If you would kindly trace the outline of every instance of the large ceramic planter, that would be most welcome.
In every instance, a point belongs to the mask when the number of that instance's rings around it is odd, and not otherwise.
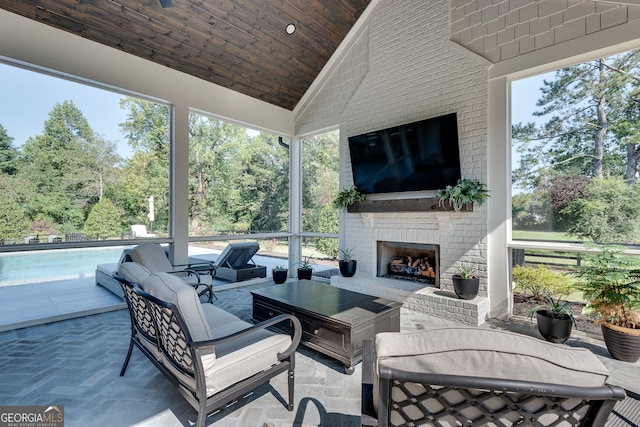
[[[274,281],[276,284],[280,284],[284,283],[287,279],[288,275],[288,270],[272,270],[272,277]]]
[[[568,340],[571,335],[573,324],[572,320],[567,316],[560,318],[554,318],[549,315],[547,310],[538,310],[536,313],[537,324],[539,332],[545,340],[555,343],[563,343]]]
[[[355,275],[357,267],[357,261],[355,260],[351,260],[347,261],[343,260],[339,260],[339,268],[340,274],[344,277],[352,277]]]
[[[298,268],[297,271],[298,275],[298,279],[303,280],[311,280],[313,270],[309,268],[307,269],[302,269]]]
[[[453,275],[452,277],[454,288],[455,293],[457,297],[462,299],[469,300],[473,299],[477,296],[479,288],[479,278],[463,278],[458,275]]]
[[[640,329],[625,328],[608,324],[602,324],[601,328],[606,346],[612,357],[621,361],[633,363],[640,359]]]

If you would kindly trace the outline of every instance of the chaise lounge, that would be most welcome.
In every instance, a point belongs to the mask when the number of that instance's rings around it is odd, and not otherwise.
[[[295,354],[301,338],[301,324],[293,315],[281,315],[268,321],[254,325],[210,304],[201,304],[196,291],[176,277],[166,273],[153,274],[137,263],[127,262],[121,264],[115,277],[121,284],[130,313],[131,323],[130,345],[120,375],[125,374],[134,346],[139,349],[177,389],[180,393],[198,412],[197,427],[204,427],[207,414],[253,390],[257,386],[284,372],[288,374],[288,410],[293,411]],[[269,328],[283,322],[289,325],[292,335],[272,332]]]

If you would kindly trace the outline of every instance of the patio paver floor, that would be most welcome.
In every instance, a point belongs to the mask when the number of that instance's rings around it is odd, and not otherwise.
[[[190,426],[196,421],[196,411],[176,392],[174,388],[139,351],[135,349],[124,378],[118,375],[127,350],[130,330],[129,318],[126,309],[0,333],[0,405],[64,405],[66,426]],[[361,364],[357,365],[354,375],[346,375],[339,363],[301,345],[296,360],[296,405],[293,412],[288,412],[283,404],[286,394],[286,375],[280,375],[269,384],[258,387],[250,396],[209,417],[207,425],[240,427],[331,426],[359,426]],[[630,364],[610,359],[601,341],[586,336],[571,339],[568,344],[589,346],[613,373],[612,382],[640,393],[640,363]],[[266,282],[217,292],[219,298],[215,304],[245,319],[251,316],[250,290],[271,285]],[[402,308],[401,317],[401,330],[412,330],[456,324]],[[516,323],[490,322],[485,327],[512,329],[527,327]],[[634,425],[612,415],[609,427]],[[636,416],[639,401],[624,413]]]

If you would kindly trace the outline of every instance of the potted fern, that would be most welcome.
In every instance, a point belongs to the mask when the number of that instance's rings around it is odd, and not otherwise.
[[[457,298],[468,300],[473,299],[477,296],[479,289],[479,277],[476,275],[478,268],[477,264],[466,263],[459,262],[455,268],[456,273],[452,277],[455,294],[459,297]]]
[[[476,204],[480,206],[484,204],[490,196],[485,184],[480,183],[479,181],[465,178],[460,178],[457,182],[455,186],[448,185],[443,189],[438,190],[437,195],[439,199],[439,206],[446,210],[447,205],[451,207],[457,212],[461,210],[464,206]]]
[[[339,260],[339,268],[340,274],[344,277],[352,277],[355,275],[357,267],[357,261],[352,258],[352,249],[348,248],[346,249],[339,249],[341,256]]]
[[[621,255],[622,248],[610,245],[601,245],[598,253],[588,256],[576,274],[581,281],[578,286],[588,301],[588,306],[596,315],[595,323],[600,325],[606,346],[612,357],[619,360],[633,363],[640,359],[640,289],[640,265],[636,259]]]
[[[355,185],[350,187],[344,188],[341,190],[333,201],[334,208],[335,207],[342,210],[347,209],[351,205],[357,202],[365,201],[367,197],[366,193],[362,192]]]

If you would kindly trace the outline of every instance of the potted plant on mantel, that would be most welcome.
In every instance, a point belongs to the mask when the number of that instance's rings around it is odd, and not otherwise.
[[[545,340],[556,343],[563,343],[567,341],[571,335],[573,326],[576,326],[575,319],[570,308],[576,302],[566,301],[562,301],[560,297],[554,298],[549,292],[544,292],[545,303],[534,307],[530,310],[529,315],[532,321],[534,313],[536,316],[538,330]]]
[[[280,284],[284,283],[287,279],[288,275],[288,269],[281,265],[276,265],[272,270],[272,277],[274,281],[276,284]]]
[[[476,275],[478,268],[477,264],[466,263],[459,262],[455,268],[456,273],[452,277],[455,294],[459,297],[457,298],[468,300],[473,299],[477,296],[479,289],[479,277]]]
[[[312,256],[303,256],[302,260],[298,264],[297,271],[299,280],[311,280],[313,271],[312,263],[313,265],[313,260]]]
[[[445,189],[441,189],[436,192],[439,199],[439,206],[446,210],[448,205],[458,212],[465,206],[475,204],[479,206],[483,205],[490,196],[485,184],[480,183],[479,181],[465,178],[460,178],[455,186],[448,185]]]
[[[357,261],[352,258],[352,253],[353,249],[348,248],[346,249],[338,249],[341,255],[341,259],[339,259],[339,268],[340,274],[344,277],[352,277],[355,275],[357,267]]]
[[[341,190],[333,201],[333,205],[337,208],[343,210],[347,209],[351,205],[357,202],[361,202],[367,200],[367,194],[361,191],[355,186],[352,186]]]
[[[588,256],[576,274],[581,281],[578,286],[588,301],[588,308],[593,310],[596,316],[595,323],[600,324],[606,346],[612,357],[619,360],[633,363],[640,359],[640,306],[640,266],[637,260],[630,257],[621,255],[622,248],[610,245],[601,245],[598,253]]]

